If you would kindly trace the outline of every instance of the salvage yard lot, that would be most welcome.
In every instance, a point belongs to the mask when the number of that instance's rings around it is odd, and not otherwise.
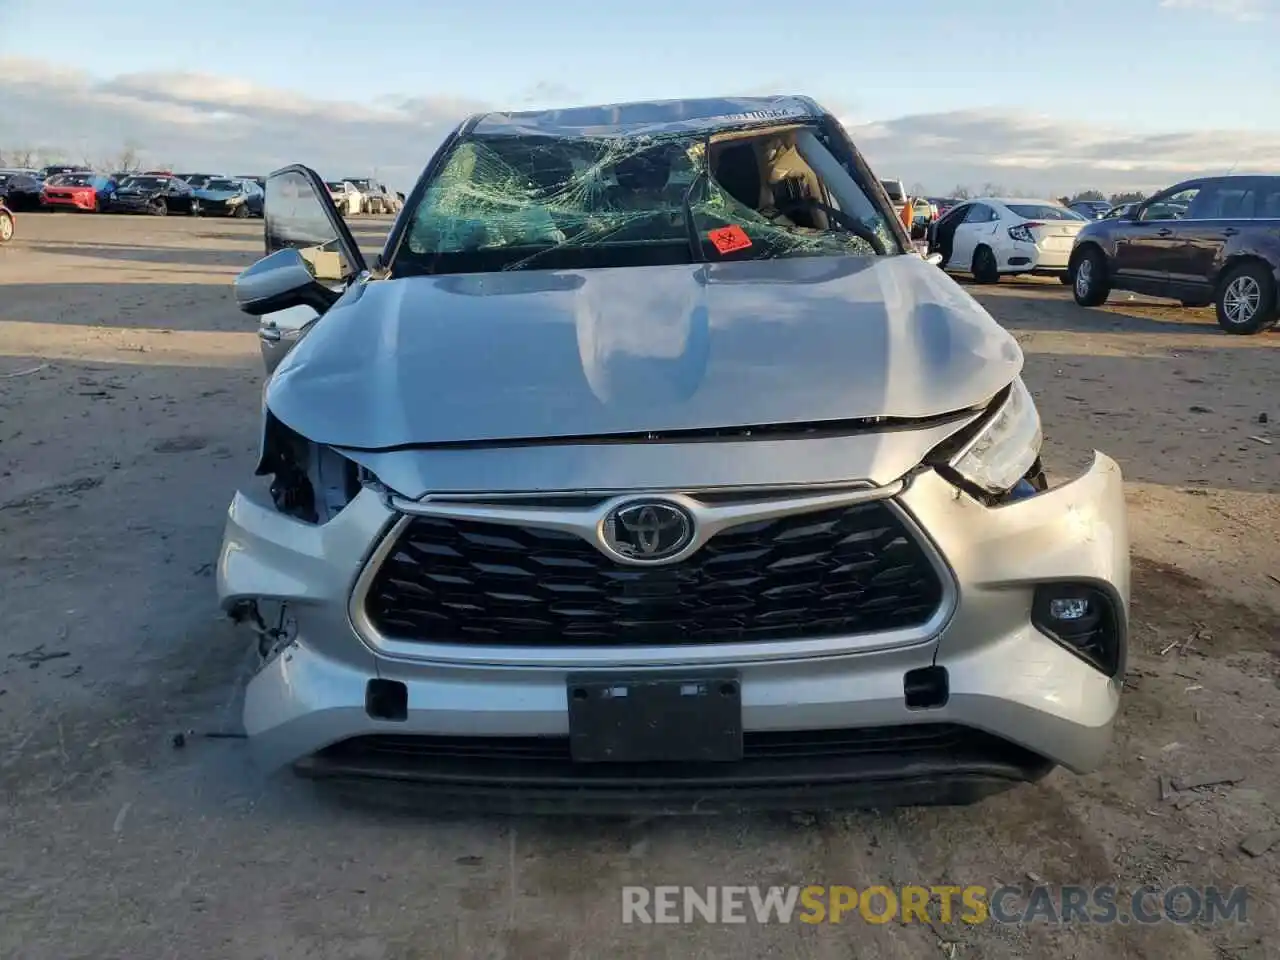
[[[925,958],[1104,957],[1262,960],[1280,938],[1280,845],[1255,858],[1239,850],[1241,840],[1280,823],[1280,470],[1280,332],[1242,339],[1221,334],[1209,310],[1185,310],[1118,293],[1104,310],[1081,310],[1056,281],[1008,281],[969,289],[1021,342],[1044,423],[1049,476],[1059,483],[1097,447],[1115,457],[1126,472],[1135,560],[1129,685],[1110,763],[1086,778],[1061,773],[969,808],[783,817],[617,821],[437,818],[345,803],[289,777],[264,778],[247,762],[241,741],[189,736],[182,750],[171,745],[174,732],[235,730],[250,641],[217,615],[212,573],[227,501],[253,465],[261,385],[255,324],[232,306],[230,280],[262,251],[261,222],[60,215],[21,216],[16,241],[0,250],[0,897],[0,958],[357,959],[639,957]],[[839,926],[623,926],[623,884],[1063,884],[1249,886],[1249,925],[1059,926],[869,925],[854,916]],[[1160,776],[1238,780],[1160,799]],[[376,249],[389,221],[353,219],[356,240]]]

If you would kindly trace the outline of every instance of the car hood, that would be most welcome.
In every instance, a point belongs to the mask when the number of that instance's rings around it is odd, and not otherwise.
[[[371,281],[349,291],[281,363],[267,388],[266,403],[279,420],[314,441],[342,447],[373,449],[444,443],[655,433],[882,417],[928,418],[986,401],[1012,380],[1023,364],[1019,346],[974,299],[937,268],[913,254],[878,258],[809,258],[573,271],[524,271]]]
[[[214,201],[224,201],[241,195],[238,191],[196,189],[193,194],[196,198]]]

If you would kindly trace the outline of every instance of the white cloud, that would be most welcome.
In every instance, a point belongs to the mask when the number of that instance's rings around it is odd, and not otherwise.
[[[1215,15],[1243,22],[1253,22],[1262,20],[1274,12],[1273,0],[1161,0],[1160,6],[1164,8],[1178,9],[1202,10]]]
[[[1280,154],[1280,132],[1220,131],[1213,130],[1142,133],[1047,117],[988,110],[975,110],[913,116],[865,123],[846,121],[850,133],[877,172],[923,183],[931,190],[947,190],[957,183],[980,189],[984,183],[997,183],[1007,190],[1018,188],[1043,195],[1094,187],[1105,190],[1152,189],[1192,176],[1236,170],[1276,170]]]
[[[306,162],[328,176],[363,176],[376,169],[383,179],[405,190],[416,179],[431,152],[458,121],[484,105],[445,97],[395,98],[372,104],[320,100],[295,92],[261,87],[237,79],[192,73],[137,73],[102,80],[51,64],[18,58],[0,58],[0,151],[28,149],[74,161],[90,159],[109,164],[129,143],[140,149],[145,163],[236,173],[264,173],[294,161]]]
[[[447,131],[468,113],[486,108],[484,104],[442,97],[385,97],[370,103],[319,100],[298,92],[265,88],[231,78],[191,73],[139,73],[100,79],[44,62],[0,57],[0,152],[32,148],[73,161],[90,158],[109,164],[129,142],[141,149],[144,163],[234,173],[264,173],[295,160],[314,166],[325,176],[360,176],[375,169],[389,184],[407,190]],[[1280,133],[1233,131],[1175,131],[1155,134],[1107,129],[1084,123],[1006,111],[972,110],[873,120],[847,120],[850,132],[880,175],[923,184],[933,193],[961,183],[979,189],[988,182],[1046,195],[1090,187],[1106,190],[1157,187],[1198,173],[1273,168],[1280,156]],[[542,106],[584,99],[579,93],[541,82],[513,98],[511,106]]]

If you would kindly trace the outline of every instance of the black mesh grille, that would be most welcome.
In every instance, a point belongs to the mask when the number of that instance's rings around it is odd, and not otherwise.
[[[617,563],[577,535],[547,529],[432,517],[413,518],[375,576],[366,601],[368,615],[380,633],[402,640],[530,646],[689,644],[856,634],[917,626],[929,619],[942,599],[942,583],[918,544],[887,504],[872,502],[739,525],[718,533],[691,557],[669,566],[646,568]]]
[[[921,724],[889,727],[799,731],[748,731],[744,733],[744,760],[850,757],[882,753],[900,755],[928,751],[957,751],[985,737],[981,733],[951,724]],[[343,742],[333,749],[442,760],[493,760],[539,762],[569,762],[571,758],[570,740],[566,737],[510,737],[395,735],[380,734],[358,737]]]

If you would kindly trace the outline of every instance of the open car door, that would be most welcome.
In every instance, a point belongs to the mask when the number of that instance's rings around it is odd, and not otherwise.
[[[241,310],[259,318],[259,334],[264,364],[269,375],[318,318],[367,270],[367,264],[342,216],[338,213],[328,189],[315,171],[301,165],[292,165],[275,171],[267,178],[263,211],[265,257],[241,273],[235,282],[236,297]]]

